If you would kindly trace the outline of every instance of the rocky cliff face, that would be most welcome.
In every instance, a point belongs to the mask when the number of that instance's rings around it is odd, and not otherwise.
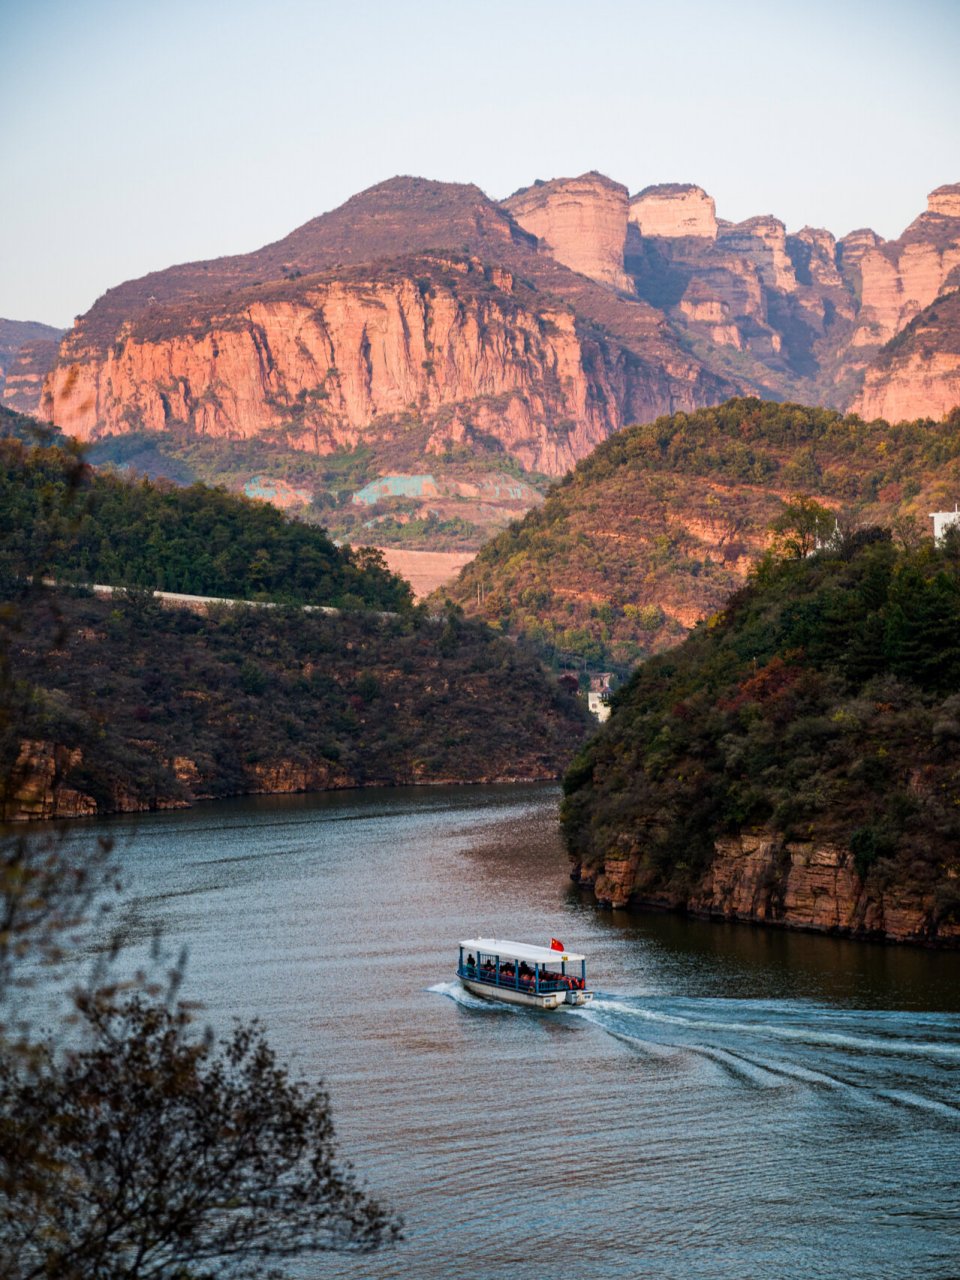
[[[558,475],[626,421],[718,400],[730,386],[683,352],[663,318],[641,300],[630,301],[557,262],[508,214],[475,189],[399,178],[384,184],[254,255],[180,267],[113,289],[82,318],[62,344],[59,362],[44,388],[43,413],[65,431],[85,439],[143,429],[188,431],[227,438],[264,437],[318,453],[415,433],[426,451],[442,452],[449,445],[508,452],[526,467]],[[598,194],[591,234],[619,207],[621,268],[627,191],[593,176],[585,185]],[[457,243],[458,253],[411,256],[410,247]]]
[[[439,453],[452,444],[492,442],[530,469],[559,475],[630,418],[653,416],[664,401],[696,401],[697,389],[662,370],[642,370],[613,341],[583,325],[566,307],[547,304],[504,269],[487,269],[475,258],[417,258],[387,271],[341,273],[236,293],[197,322],[184,308],[155,308],[126,329],[103,355],[84,351],[76,334],[47,386],[49,414],[64,431],[85,440],[137,429],[187,428],[200,435],[243,439],[266,434],[295,447],[323,453],[409,430],[414,419],[428,427],[427,451]]]
[[[629,200],[629,222],[634,224],[640,237],[677,238],[689,236],[715,240],[718,232],[715,202],[702,188],[689,184],[662,184],[647,187]]]
[[[899,240],[865,245],[853,268],[853,283],[859,294],[860,308],[852,343],[854,347],[876,348],[888,342],[950,284],[960,284],[960,184],[939,188],[928,197],[928,209],[909,226]]]
[[[670,891],[654,886],[653,876],[643,870],[640,852],[621,853],[596,868],[574,867],[574,877],[583,887],[592,887],[599,904],[612,908],[655,907],[715,919],[763,923],[830,934],[904,942],[960,946],[960,923],[939,919],[933,894],[926,896],[918,887],[898,886],[878,894],[866,890],[848,850],[832,843],[780,842],[758,833],[717,840],[715,858],[702,878],[687,891]]]
[[[43,389],[42,412],[57,425],[87,438],[146,427],[230,438],[259,437],[318,452],[416,436],[420,451],[456,447],[505,451],[524,465],[556,475],[623,423],[710,404],[742,391],[847,408],[865,383],[861,405],[871,411],[900,369],[873,370],[883,346],[960,277],[960,185],[938,187],[924,212],[897,241],[885,242],[869,230],[851,233],[838,243],[827,230],[805,227],[793,235],[772,215],[733,224],[717,219],[712,199],[700,188],[679,183],[647,188],[629,201],[625,188],[596,173],[536,184],[497,205],[476,188],[403,177],[383,183],[255,253],[172,268],[110,290],[69,333]],[[893,401],[896,416],[940,415],[955,395],[952,361],[917,350]],[[43,360],[25,357],[8,390],[21,407],[33,407]]]
[[[886,242],[869,229],[855,230],[838,243],[827,230],[807,227],[791,235],[778,219],[766,215],[735,224],[715,220],[712,202],[700,188],[672,185],[647,189],[632,201],[625,263],[639,294],[690,334],[696,352],[717,369],[746,378],[759,392],[849,408],[864,374],[884,344],[901,331],[915,315],[960,278],[960,185],[940,187],[930,195],[927,210],[896,241]],[[942,360],[909,379],[898,406],[909,417],[939,414],[954,392]]]
[[[578,177],[539,182],[504,201],[503,206],[525,230],[537,237],[544,251],[572,270],[617,289],[632,291],[632,285],[624,271],[623,259],[628,216],[628,193],[626,188],[595,172]]]
[[[56,363],[58,345],[65,331],[35,322],[23,322],[0,319],[0,404],[15,411],[34,414],[38,410],[44,377]]]
[[[922,413],[935,419],[943,418],[960,404],[960,289],[940,297],[916,316],[898,336],[891,341],[866,371],[863,386],[852,407],[853,411],[868,420],[880,418],[895,422],[916,418],[918,406],[923,406]]]

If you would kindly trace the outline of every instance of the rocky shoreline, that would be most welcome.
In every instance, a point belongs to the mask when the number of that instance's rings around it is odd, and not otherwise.
[[[760,833],[716,840],[716,857],[694,886],[682,889],[661,883],[638,856],[610,856],[596,869],[575,862],[570,876],[582,889],[591,889],[599,906],[611,909],[654,909],[720,921],[749,923],[857,939],[960,949],[960,922],[939,919],[935,897],[917,886],[891,885],[881,891],[865,886],[857,873],[851,851],[837,844],[809,842],[782,842]]]

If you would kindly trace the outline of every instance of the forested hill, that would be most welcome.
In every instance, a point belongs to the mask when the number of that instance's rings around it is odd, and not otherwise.
[[[43,573],[65,582],[91,582],[211,596],[393,610],[409,608],[412,599],[407,584],[387,571],[378,555],[337,547],[321,529],[291,519],[271,506],[200,485],[183,488],[96,472],[68,447],[31,445],[13,435],[28,436],[22,416],[0,410],[7,438],[0,439],[0,573],[10,578]]]
[[[750,584],[680,646],[643,664],[616,698],[612,718],[585,748],[567,775],[563,820],[569,849],[599,898],[619,905],[652,903],[702,913],[886,937],[929,941],[960,940],[960,538],[936,547],[928,538],[906,547],[877,529],[860,532],[807,559],[763,560]]]
[[[769,526],[794,494],[806,494],[862,523],[891,523],[908,516],[929,530],[928,511],[952,508],[960,493],[960,410],[943,422],[870,423],[829,410],[735,398],[715,408],[677,414],[625,429],[607,440],[550,491],[544,503],[486,545],[448,591],[469,612],[534,641],[548,659],[629,668],[638,659],[676,644],[697,620],[716,611],[731,592],[739,588],[769,541]]]
[[[111,600],[0,583],[0,656],[16,676],[15,694],[23,700],[12,732],[0,737],[5,773],[16,782],[12,794],[0,794],[0,817],[65,817],[117,811],[174,807],[210,797],[414,783],[515,781],[556,778],[566,766],[592,720],[580,700],[547,677],[535,659],[521,647],[453,614],[437,623],[416,609],[395,616],[351,609],[333,617],[285,607],[269,611],[216,604],[204,614],[161,607],[144,593],[131,592]]]

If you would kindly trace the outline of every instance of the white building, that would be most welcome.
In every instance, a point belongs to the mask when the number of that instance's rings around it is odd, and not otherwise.
[[[951,512],[941,512],[929,513],[934,523],[934,537],[936,544],[941,542],[948,527],[955,526],[960,526],[960,507],[955,506],[955,510]]]
[[[611,711],[609,704],[606,700],[607,694],[604,692],[590,690],[587,695],[588,705],[588,710],[595,715],[599,722],[603,723],[609,718]]]
[[[613,690],[613,678],[612,673],[604,672],[592,675],[590,679],[590,686],[587,697],[589,711],[597,717],[598,721],[602,723],[609,718],[611,711],[609,704],[609,697]]]

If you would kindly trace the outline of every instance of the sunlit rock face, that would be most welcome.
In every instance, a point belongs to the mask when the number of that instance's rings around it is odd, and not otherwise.
[[[138,430],[188,429],[201,436],[243,439],[260,436],[283,439],[288,446],[324,454],[409,429],[412,410],[428,431],[427,450],[491,439],[527,469],[560,475],[628,420],[657,416],[673,399],[696,399],[696,387],[629,361],[618,345],[582,332],[573,315],[561,307],[536,307],[537,294],[517,287],[510,272],[486,270],[476,259],[415,259],[408,274],[299,282],[295,297],[289,286],[238,294],[213,314],[186,321],[180,312],[157,309],[99,355],[74,343],[47,383],[47,412],[62,430],[83,439]]]
[[[564,178],[535,184],[504,201],[503,206],[525,230],[537,237],[543,248],[564,265],[590,278],[618,289],[630,290],[631,284],[624,271],[623,261],[628,215],[628,189],[594,171],[575,178]]]
[[[570,268],[506,209],[474,187],[402,177],[377,185],[259,251],[235,257],[178,265],[111,289],[76,323],[61,345],[56,366],[44,384],[41,414],[82,439],[147,429],[243,439],[257,436],[276,444],[324,453],[362,443],[435,455],[450,446],[486,454],[502,450],[530,469],[558,475],[624,423],[723,400],[740,387],[683,350],[665,317],[632,294],[621,294],[627,190],[597,174],[551,186],[544,198],[546,224]]]
[[[716,238],[718,227],[714,200],[700,187],[690,184],[660,184],[647,187],[629,200],[629,219],[642,236],[673,238],[689,236],[712,240]]]
[[[869,421],[880,417],[892,423],[924,417],[940,420],[960,405],[960,289],[943,294],[915,317],[911,322],[880,354],[866,371],[862,388],[851,408]]]
[[[960,218],[960,183],[940,186],[928,195],[928,212],[951,218]]]

